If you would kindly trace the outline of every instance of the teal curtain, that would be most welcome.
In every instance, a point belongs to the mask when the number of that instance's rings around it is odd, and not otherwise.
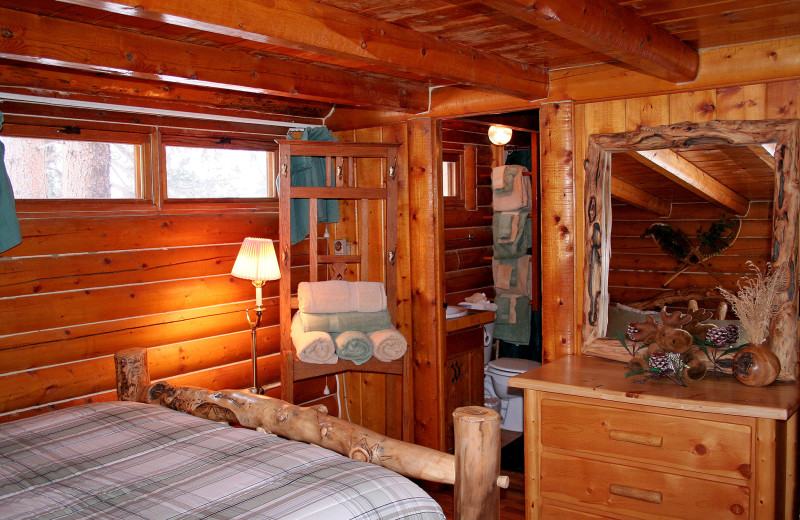
[[[321,157],[296,156],[291,158],[291,170],[292,186],[300,186],[321,187],[325,186],[325,159]],[[309,218],[309,199],[291,199],[291,244],[295,244],[303,240],[308,236],[310,227]],[[318,222],[330,223],[339,221],[338,200],[318,200]],[[305,128],[300,140],[315,141],[339,141],[325,126]],[[332,185],[335,186],[335,176],[331,175]]]
[[[0,252],[3,252],[16,246],[22,242],[21,233],[19,224],[15,209],[15,203],[13,189],[5,167],[4,157],[5,155],[5,147],[0,140]],[[2,131],[3,115],[0,111],[0,129]]]

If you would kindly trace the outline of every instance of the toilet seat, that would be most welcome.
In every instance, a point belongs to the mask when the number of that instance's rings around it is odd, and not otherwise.
[[[532,360],[519,358],[499,358],[488,362],[487,371],[488,372],[500,375],[516,375],[521,374],[531,369],[539,367],[541,363]]]

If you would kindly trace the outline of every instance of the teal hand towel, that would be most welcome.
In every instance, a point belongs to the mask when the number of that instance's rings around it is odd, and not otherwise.
[[[526,297],[518,295],[509,294],[505,295],[499,295],[494,298],[497,305],[496,317],[493,337],[517,344],[528,344],[530,340],[531,324],[531,319],[530,300]]]
[[[373,355],[373,344],[367,335],[362,332],[356,331],[347,331],[335,336],[336,352],[340,359],[350,360],[357,365],[361,365],[370,359]]]
[[[20,228],[17,216],[15,210],[15,203],[13,189],[4,163],[5,153],[5,148],[2,142],[0,142],[0,253],[20,244],[22,240]],[[2,112],[0,112],[0,129],[2,129],[3,117]]]
[[[496,259],[507,258],[515,258],[524,255],[531,246],[531,222],[527,222],[528,210],[519,211],[519,217],[516,236],[511,240],[497,239],[500,223],[500,217],[498,212],[495,212],[493,219],[494,249],[493,257]]]
[[[326,180],[325,157],[294,156],[290,161],[292,186],[324,187]],[[290,230],[291,244],[295,244],[303,240],[308,236],[310,227],[309,216],[309,199],[301,199],[293,198],[290,203],[291,213]],[[339,222],[338,205],[338,200],[326,199],[318,199],[317,222]],[[314,141],[339,141],[325,126],[305,128],[301,140]],[[335,186],[335,177],[331,176],[331,185]]]
[[[392,326],[390,313],[386,310],[377,312],[347,312],[327,314],[323,314],[301,313],[304,329],[306,332],[313,331],[323,331],[331,333],[350,331],[356,331],[368,333],[391,328]]]

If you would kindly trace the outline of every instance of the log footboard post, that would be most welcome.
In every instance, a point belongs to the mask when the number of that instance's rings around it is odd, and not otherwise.
[[[501,416],[494,410],[476,406],[457,408],[453,413],[455,442],[455,478],[454,497],[455,519],[460,520],[499,520],[499,514],[500,438]]]
[[[144,402],[144,397],[143,393],[150,383],[150,379],[147,360],[147,349],[125,349],[114,354],[117,384],[117,398],[121,401],[131,401]]]

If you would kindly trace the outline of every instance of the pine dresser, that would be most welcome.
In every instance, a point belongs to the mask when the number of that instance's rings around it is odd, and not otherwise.
[[[778,383],[762,388],[746,387],[728,376],[717,379],[711,375],[684,388],[664,378],[636,384],[637,377],[626,378],[623,363],[584,356],[568,356],[511,379],[510,385],[524,390],[525,410],[525,475],[526,519],[547,520],[638,519],[767,520],[797,518],[797,412],[800,401],[800,383]]]

